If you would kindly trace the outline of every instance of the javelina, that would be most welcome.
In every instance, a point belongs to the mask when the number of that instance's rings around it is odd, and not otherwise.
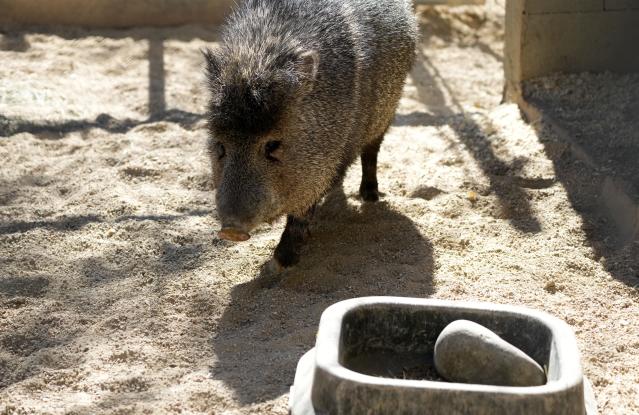
[[[414,60],[417,30],[410,0],[247,0],[234,11],[225,26],[220,48],[205,51],[207,75],[211,96],[209,106],[210,151],[212,162],[218,214],[222,223],[221,238],[238,241],[247,240],[253,227],[286,214],[287,224],[274,256],[279,266],[288,267],[298,262],[300,249],[307,235],[309,221],[315,206],[334,186],[340,185],[347,168],[361,154],[362,174],[360,194],[364,201],[377,201],[379,197],[376,174],[377,154],[386,131],[391,123],[408,73]]]

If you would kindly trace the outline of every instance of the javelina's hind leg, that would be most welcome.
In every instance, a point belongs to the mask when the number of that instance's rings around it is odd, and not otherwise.
[[[314,205],[306,214],[300,217],[288,214],[286,226],[279,243],[275,250],[274,257],[277,262],[281,267],[286,268],[294,265],[299,262],[301,249],[309,234],[309,225],[315,209]]]
[[[374,142],[366,145],[363,149],[361,154],[362,174],[362,179],[359,192],[364,201],[375,202],[379,200],[378,184],[376,172],[377,170],[377,156],[382,142],[383,136]]]

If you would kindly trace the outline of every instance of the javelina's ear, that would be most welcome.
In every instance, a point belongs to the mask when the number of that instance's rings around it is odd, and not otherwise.
[[[207,80],[208,80],[210,84],[216,83],[219,78],[221,70],[221,59],[217,50],[213,50],[209,48],[201,49],[201,51],[205,59]]]
[[[319,54],[315,51],[304,51],[299,54],[295,64],[295,68],[300,80],[300,83],[305,91],[309,91],[311,90],[317,76],[319,65]]]

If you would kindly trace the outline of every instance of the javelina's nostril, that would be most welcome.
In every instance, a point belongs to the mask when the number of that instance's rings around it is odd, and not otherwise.
[[[218,233],[218,237],[221,239],[236,242],[242,242],[248,240],[251,236],[246,232],[237,228],[229,227],[223,227]]]

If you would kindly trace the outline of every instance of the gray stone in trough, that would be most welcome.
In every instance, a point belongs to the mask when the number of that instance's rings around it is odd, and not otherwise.
[[[546,376],[541,366],[522,351],[504,340],[490,330],[476,323],[466,320],[457,320],[446,327],[439,336],[436,342],[434,350],[434,363],[438,373],[447,380],[453,382],[506,386],[539,386],[546,383]]]
[[[299,362],[289,401],[291,415],[415,415],[596,415],[596,410],[587,413],[584,395],[584,383],[576,341],[570,327],[559,319],[538,311],[501,305],[390,297],[369,297],[342,301],[326,309],[321,318],[315,348],[305,354]],[[519,387],[455,383],[436,381],[429,370],[418,372],[404,369],[419,360],[426,366],[432,363],[435,341],[444,328],[452,322],[461,319],[473,321],[486,327],[524,352],[542,366],[547,367],[547,383],[541,386]]]

